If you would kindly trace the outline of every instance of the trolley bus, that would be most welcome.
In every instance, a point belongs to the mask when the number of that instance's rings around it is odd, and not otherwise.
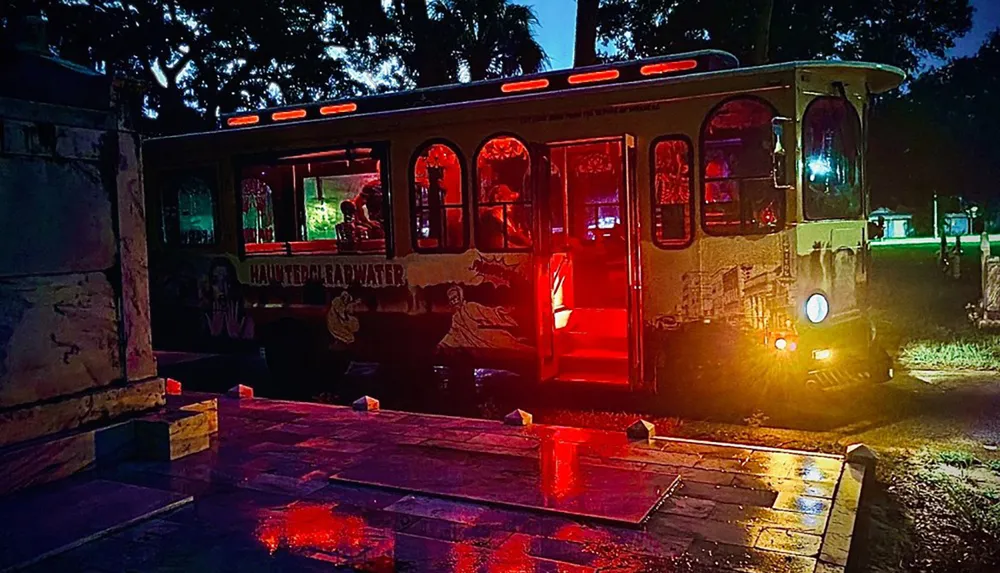
[[[330,384],[358,364],[510,370],[537,384],[591,385],[647,394],[683,387],[723,372],[749,374],[748,380],[780,379],[782,384],[838,384],[846,380],[885,380],[892,372],[867,315],[864,294],[868,276],[865,173],[866,112],[872,96],[897,87],[905,77],[897,68],[869,63],[815,61],[744,67],[725,51],[702,51],[652,59],[228,115],[217,131],[147,140],[143,148],[149,234],[153,332],[156,348],[212,351],[262,348],[273,371],[323,372]]]

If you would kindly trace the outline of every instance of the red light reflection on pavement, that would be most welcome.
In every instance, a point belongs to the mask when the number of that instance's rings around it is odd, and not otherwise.
[[[359,516],[342,516],[334,514],[334,504],[293,506],[282,512],[277,512],[258,529],[257,538],[272,554],[283,545],[291,549],[313,549],[323,551],[332,551],[360,548],[363,542],[364,522]]]
[[[586,527],[580,524],[569,524],[561,528],[553,535],[554,539],[578,544],[584,552],[595,556],[594,561],[589,565],[601,571],[613,571],[617,573],[637,573],[641,571],[649,571],[652,564],[647,562],[648,557],[631,552],[627,539],[621,538],[617,539],[608,531]],[[657,564],[656,570],[660,570],[664,573],[670,573],[674,568],[664,571],[658,568],[663,564]]]
[[[541,484],[543,495],[550,499],[561,500],[580,493],[581,489],[579,470],[579,456],[577,444],[559,440],[551,436],[543,436],[540,445]]]
[[[453,573],[478,573],[482,562],[482,554],[468,542],[458,542],[453,545],[452,550]]]
[[[502,544],[490,557],[488,573],[533,573],[535,569],[531,559],[528,555],[531,538],[525,535],[515,534],[507,541]]]
[[[356,570],[377,573],[394,571],[393,540],[391,533],[368,527],[363,518],[356,515],[343,515],[336,513],[336,504],[293,504],[280,510],[268,512],[256,532],[257,540],[273,554],[280,548],[339,565],[348,565]]]

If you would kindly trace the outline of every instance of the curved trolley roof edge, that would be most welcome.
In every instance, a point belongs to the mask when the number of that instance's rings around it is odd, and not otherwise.
[[[894,66],[866,62],[844,61],[792,61],[760,66],[740,67],[736,57],[726,52],[717,50],[704,50],[660,57],[547,72],[494,80],[487,80],[367,96],[276,107],[222,115],[222,130],[229,131],[255,129],[270,126],[320,122],[341,118],[378,115],[479,103],[564,96],[569,93],[592,92],[616,89],[626,85],[638,87],[656,83],[667,84],[728,75],[738,76],[794,70],[823,72],[828,70],[851,69],[864,72],[869,90],[875,94],[884,93],[899,86],[906,78],[906,72]],[[182,134],[157,139],[185,137],[195,134]]]

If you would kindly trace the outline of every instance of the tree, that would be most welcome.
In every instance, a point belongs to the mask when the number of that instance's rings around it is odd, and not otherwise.
[[[222,10],[211,0],[134,0],[125,4],[114,0],[32,0],[14,1],[4,16],[9,26],[20,13],[40,12],[47,18],[50,42],[56,55],[107,73],[141,79],[147,92],[147,109],[159,132],[175,132],[212,127],[218,114],[252,108],[359,93],[367,88],[350,74],[350,54],[385,23],[380,7],[344,0],[336,4],[322,0],[243,0],[235,10]]]
[[[766,4],[737,0],[604,0],[599,11],[599,37],[613,45],[619,57],[631,58],[710,48],[728,50],[744,61],[754,61],[755,46],[762,51],[766,46],[770,61],[835,58],[871,60],[915,70],[923,57],[931,56],[942,57],[956,38],[970,29],[972,9],[968,0],[914,0],[906,2],[895,0],[774,0],[769,26],[760,26]],[[766,28],[769,37],[766,43],[756,40]]]
[[[753,58],[752,62],[756,65],[762,65],[768,62],[769,52],[770,31],[773,15],[774,0],[757,0],[757,15],[753,48]]]
[[[921,75],[911,82],[908,90],[878,103],[872,114],[869,168],[873,202],[890,206],[900,203],[929,208],[934,193],[946,196],[960,196],[969,201],[983,205],[996,197],[1000,179],[1000,145],[995,134],[1000,133],[1000,116],[995,112],[1000,98],[1000,29],[993,32],[974,56],[954,59],[944,66]]]
[[[577,0],[577,6],[574,53],[574,67],[580,67],[597,64],[596,48],[598,19],[600,0]]]
[[[537,23],[534,12],[528,7],[505,0],[393,0],[385,4],[385,16],[392,24],[392,31],[381,38],[379,57],[384,61],[397,61],[403,70],[395,80],[395,88],[426,87],[456,82],[465,77],[472,80],[511,76],[539,71],[546,61],[546,55],[534,37],[532,26]],[[370,61],[366,65],[378,64]]]
[[[455,38],[451,37],[446,25],[442,20],[430,17],[427,0],[393,0],[392,9],[389,17],[395,21],[398,32],[395,44],[390,43],[389,51],[400,59],[417,87],[425,87],[457,82],[459,65],[457,58],[457,50],[453,44]]]
[[[467,69],[469,78],[474,81],[491,78],[506,77],[540,71],[547,60],[545,53],[533,36],[532,26],[538,23],[532,8],[505,0],[434,0],[432,7],[434,19],[441,23],[445,39],[450,41],[448,51],[461,68]]]

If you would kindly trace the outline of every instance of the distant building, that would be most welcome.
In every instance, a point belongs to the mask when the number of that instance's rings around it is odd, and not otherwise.
[[[943,223],[945,232],[947,236],[955,236],[972,234],[972,222],[971,218],[967,213],[961,212],[945,213]]]
[[[884,207],[881,207],[871,212],[869,216],[869,222],[876,224],[884,223],[884,231],[883,238],[902,238],[910,236],[914,233],[912,221],[913,214],[896,212]]]

